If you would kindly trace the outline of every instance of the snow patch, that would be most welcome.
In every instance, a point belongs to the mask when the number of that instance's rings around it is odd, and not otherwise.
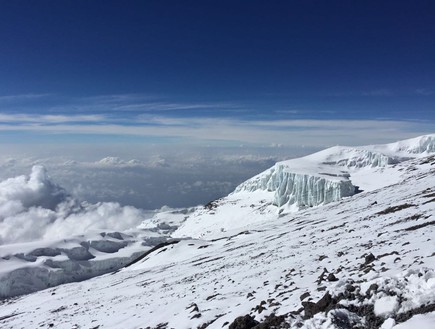
[[[398,300],[396,296],[387,296],[376,300],[375,304],[374,305],[374,311],[377,316],[384,316],[389,315],[396,311],[398,311],[397,310],[399,306]]]
[[[407,321],[403,323],[401,323],[393,327],[393,329],[433,329],[435,326],[435,312],[425,314],[417,315],[413,317]]]

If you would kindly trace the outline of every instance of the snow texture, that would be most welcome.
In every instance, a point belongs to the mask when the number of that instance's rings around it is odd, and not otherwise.
[[[386,154],[393,162],[365,166],[328,164],[322,162],[338,162],[344,157],[334,148],[287,164],[283,171],[298,175],[307,175],[332,182],[361,181],[363,192],[317,207],[304,208],[297,212],[287,211],[292,205],[277,207],[274,203],[276,191],[263,188],[243,189],[198,209],[160,213],[125,231],[109,230],[103,235],[96,233],[62,240],[3,245],[0,249],[0,268],[5,277],[14,269],[40,268],[44,261],[77,263],[86,267],[87,262],[108,260],[111,264],[124,251],[129,256],[145,243],[147,253],[130,266],[118,271],[88,280],[55,287],[17,298],[3,299],[0,311],[0,328],[33,327],[78,328],[228,328],[237,317],[247,317],[259,322],[276,321],[294,328],[425,328],[433,324],[435,308],[435,259],[434,255],[435,223],[435,157],[431,155],[433,136],[382,146],[365,147],[371,152]],[[22,283],[31,276],[23,275]]]

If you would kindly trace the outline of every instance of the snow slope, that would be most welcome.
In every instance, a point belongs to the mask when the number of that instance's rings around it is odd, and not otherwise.
[[[300,158],[279,162],[269,169],[240,184],[232,194],[210,204],[211,208],[201,209],[189,217],[174,234],[179,237],[189,237],[208,238],[219,236],[223,232],[234,229],[240,229],[253,222],[267,220],[286,213],[331,203],[364,191],[372,191],[398,182],[403,179],[403,168],[397,164],[410,159],[425,157],[435,152],[435,135],[429,135],[389,144],[357,147],[349,147],[337,146]],[[261,207],[251,206],[261,203]]]
[[[302,209],[298,212],[279,212],[273,203],[275,192],[261,189],[239,191],[192,213],[172,237],[190,235],[197,239],[175,240],[147,254],[134,264],[116,272],[81,282],[66,284],[24,296],[3,300],[0,310],[0,328],[56,327],[60,328],[234,328],[233,321],[244,324],[262,322],[264,328],[273,323],[283,328],[399,328],[431,327],[435,314],[435,157],[422,154],[412,159],[391,165],[361,168],[365,173],[386,174],[388,186],[365,191],[332,203]]]
[[[140,226],[135,226],[148,215],[141,210],[131,207],[122,207],[113,203],[90,204],[77,202],[61,187],[52,181],[43,167],[35,166],[28,177],[21,176],[0,182],[0,298],[20,295],[69,282],[83,280],[118,269],[132,261],[140,254],[171,238],[186,238],[190,237],[211,239],[235,234],[257,223],[273,220],[292,211],[334,202],[359,192],[357,186],[368,191],[395,183],[403,179],[403,168],[397,164],[407,159],[422,157],[434,152],[435,136],[430,135],[390,144],[359,147],[334,147],[302,158],[279,162],[273,167],[242,184],[229,196],[193,210],[159,212],[151,219],[144,220]],[[106,158],[101,161],[109,164],[120,161],[115,158]]]

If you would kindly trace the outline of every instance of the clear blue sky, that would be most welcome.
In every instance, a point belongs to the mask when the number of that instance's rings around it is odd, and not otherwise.
[[[0,1],[0,137],[7,142],[22,140],[24,135],[39,140],[56,133],[60,140],[79,140],[85,138],[139,138],[194,141],[209,139],[227,143],[280,142],[280,132],[284,139],[315,131],[319,141],[331,130],[330,136],[348,123],[355,128],[340,132],[344,144],[352,132],[363,134],[373,129],[378,137],[390,132],[399,138],[404,130],[410,135],[429,132],[435,125],[435,1],[429,1],[107,1],[19,1]]]

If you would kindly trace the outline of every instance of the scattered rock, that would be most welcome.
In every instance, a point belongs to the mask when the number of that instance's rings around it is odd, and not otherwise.
[[[317,302],[316,303],[307,301],[308,302],[302,302],[302,307],[303,305],[305,316],[303,318],[308,319],[312,317],[316,314],[320,312],[325,312],[331,309],[336,303],[331,296],[329,292],[328,292]]]
[[[310,293],[308,292],[303,293],[300,297],[300,299],[301,301],[310,296]]]
[[[364,269],[365,268],[374,261],[376,260],[376,257],[371,253],[364,257],[365,260],[363,264],[361,264],[360,269]]]
[[[316,282],[318,283],[316,284],[319,284],[325,280],[325,276],[327,272],[328,274],[328,271],[325,267],[322,273],[321,273]]]
[[[387,208],[384,210],[377,213],[375,214],[379,215],[383,215],[392,213],[408,208],[415,206],[416,205],[406,203],[401,205],[396,206],[392,206]]]
[[[202,316],[201,313],[198,313],[194,315],[190,318],[191,320],[196,318],[200,318]]]
[[[326,279],[327,279],[327,281],[331,282],[338,281],[338,277],[337,279],[333,273],[329,273]]]
[[[255,329],[270,329],[274,328],[275,329],[279,329],[290,328],[290,326],[286,321],[286,317],[285,315],[277,316],[276,315],[272,313],[270,316],[266,316],[266,317],[263,322],[262,322],[254,327],[252,328]]]
[[[244,315],[246,316],[241,316],[236,318],[229,326],[229,329],[251,329],[255,327],[255,326],[259,324],[259,322],[255,320],[252,316],[248,315]]]
[[[403,322],[408,320],[415,315],[419,314],[423,314],[433,312],[435,312],[435,303],[431,303],[433,304],[424,305],[420,307],[411,310],[403,313],[400,313],[394,317],[397,323]]]
[[[378,284],[374,283],[373,284],[372,283],[366,292],[366,295],[369,296],[372,294],[373,293],[371,292],[376,293],[379,287]]]

